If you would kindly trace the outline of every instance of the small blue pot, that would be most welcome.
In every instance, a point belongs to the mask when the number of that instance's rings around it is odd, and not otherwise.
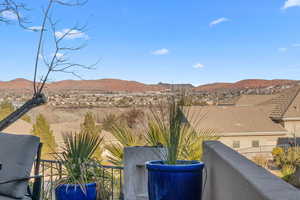
[[[56,200],[96,200],[97,193],[96,188],[96,183],[88,183],[90,184],[85,184],[86,192],[85,194],[84,192],[79,185],[73,184],[63,184],[58,186],[55,190],[55,192]]]
[[[202,177],[204,165],[203,163],[196,161],[178,161],[178,164],[172,165],[164,164],[163,161],[152,161],[145,163],[148,170],[148,190],[149,200],[201,200],[202,192]]]

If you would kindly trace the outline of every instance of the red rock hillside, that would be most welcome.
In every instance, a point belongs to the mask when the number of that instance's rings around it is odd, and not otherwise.
[[[134,81],[130,81],[114,79],[102,79],[98,80],[69,80],[61,81],[49,84],[47,85],[48,89],[53,90],[57,90],[61,91],[66,90],[76,90],[97,91],[110,91],[114,92],[118,91],[131,92],[140,92],[153,91],[157,91],[162,90],[162,88],[158,86],[148,85]]]
[[[273,86],[286,85],[293,84],[294,84],[298,81],[290,80],[286,80],[276,79],[272,80],[254,79],[246,79],[248,80],[243,80],[233,83],[216,83],[204,85],[201,85],[195,88],[195,91],[211,91],[221,89],[237,89],[256,88],[263,88]]]
[[[136,92],[159,91],[163,91],[169,89],[160,84],[154,84],[150,85],[134,81],[121,80],[117,79],[100,79],[98,80],[67,80],[50,83],[46,85],[48,91],[54,91],[52,92],[63,91],[68,91],[72,90],[83,91],[113,92]],[[235,83],[216,83],[204,85],[199,86],[194,88],[195,91],[213,91],[221,89],[234,89],[257,88],[263,88],[272,86],[276,86],[294,84],[298,81],[290,80],[273,80],[251,79],[247,80],[242,80]],[[4,91],[2,90],[13,92],[32,92],[32,82],[28,80],[24,79],[16,79],[9,81],[0,81],[0,90]]]
[[[101,79],[99,80],[67,80],[50,83],[46,85],[47,91],[68,91],[72,90],[85,91],[98,91],[115,92],[119,91],[128,92],[138,92],[155,91],[164,90],[164,88],[160,86],[156,85],[148,85],[141,83],[133,81],[120,80],[116,79]],[[0,90],[15,92],[32,92],[33,86],[33,82],[25,79],[17,79],[10,81],[0,81]]]

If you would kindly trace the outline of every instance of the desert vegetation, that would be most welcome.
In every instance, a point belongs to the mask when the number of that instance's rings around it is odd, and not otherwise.
[[[197,131],[192,128],[188,123],[184,122],[184,112],[188,112],[188,109],[181,105],[179,101],[172,100],[171,103],[161,105],[150,109],[150,113],[147,117],[146,124],[143,129],[134,129],[130,127],[126,123],[114,124],[111,129],[111,133],[118,141],[105,146],[109,152],[108,161],[116,165],[121,165],[123,162],[123,148],[130,146],[156,146],[165,147],[169,152],[163,160],[168,160],[171,162],[176,162],[176,160],[198,160],[202,158],[202,147],[201,145],[204,140],[216,140],[217,138],[214,131],[210,129]],[[179,141],[177,143],[173,141]]]
[[[40,137],[41,141],[43,144],[42,155],[41,155],[43,159],[53,159],[53,153],[55,153],[57,148],[57,144],[56,144],[54,136],[49,124],[45,118],[41,113],[36,119],[35,125],[34,123],[33,125],[33,129],[32,131],[33,135]]]
[[[300,187],[299,167],[300,165],[300,150],[299,146],[292,146],[290,147],[277,147],[273,149],[272,154],[274,158],[274,162],[276,165],[280,170],[282,175],[282,179],[288,182],[297,187]]]
[[[15,106],[9,101],[6,100],[0,103],[0,121],[16,110]],[[24,119],[23,120],[30,123],[31,121],[31,120],[30,116],[26,115],[25,115],[20,119]]]
[[[159,106],[135,107],[116,109],[107,108],[103,109],[54,109],[44,106],[34,109],[30,112],[28,116],[31,120],[30,124],[33,123],[31,133],[40,137],[44,145],[42,156],[45,159],[53,159],[53,153],[60,150],[63,143],[63,135],[72,133],[75,134],[83,133],[103,137],[103,141],[100,148],[95,151],[95,156],[100,162],[109,163],[115,165],[122,165],[123,157],[123,151],[124,147],[131,146],[143,145],[152,146],[158,146],[167,145],[166,137],[163,135],[166,130],[168,117],[167,113],[169,112],[168,104],[162,104]],[[181,132],[182,136],[182,142],[190,144],[188,145],[180,144],[181,148],[180,159],[194,159],[198,160],[201,156],[202,150],[199,146],[202,140],[209,139],[214,139],[212,130],[204,130],[200,133],[197,133],[190,128],[185,124]],[[9,114],[13,109],[12,103],[4,102],[2,107],[3,113]],[[162,125],[163,119],[166,123]]]

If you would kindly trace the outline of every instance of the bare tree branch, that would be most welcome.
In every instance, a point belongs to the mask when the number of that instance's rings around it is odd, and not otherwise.
[[[17,3],[16,1],[12,0],[3,0],[1,1],[0,2],[0,23],[4,23],[9,24],[13,22],[13,21],[17,21],[20,27],[26,29],[28,28],[24,25],[30,22],[28,20],[22,13],[25,11],[30,11],[24,3]]]
[[[98,62],[92,65],[88,66],[74,62],[70,59],[69,55],[86,47],[85,43],[74,46],[67,45],[66,40],[75,39],[80,35],[85,35],[86,26],[80,26],[76,24],[72,27],[64,30],[60,32],[57,30],[58,22],[53,20],[53,17],[49,13],[50,9],[55,3],[60,5],[67,6],[80,6],[84,5],[88,1],[83,1],[75,0],[71,1],[53,0],[49,0],[49,4],[47,9],[44,13],[44,19],[41,31],[37,54],[36,56],[35,73],[35,81],[34,88],[35,94],[42,93],[46,83],[52,73],[65,73],[70,74],[76,77],[81,79],[81,77],[75,70],[81,69],[90,70],[94,68]],[[50,56],[46,56],[43,51],[42,44],[43,46],[43,39],[45,35],[46,27],[48,25],[49,29],[53,42],[54,47],[53,52]],[[43,63],[47,69],[43,79],[39,85],[36,84],[36,78],[38,71],[40,57],[42,57]]]
[[[85,26],[80,26],[76,25],[69,29],[65,29],[61,32],[57,31],[58,22],[54,22],[52,19],[52,9],[54,5],[69,6],[83,6],[88,0],[49,0],[46,8],[43,12],[42,23],[41,28],[32,31],[40,31],[35,59],[34,68],[33,87],[34,93],[32,98],[10,115],[0,122],[0,131],[7,127],[29,111],[30,110],[35,107],[46,103],[46,98],[43,92],[50,75],[57,72],[70,74],[78,78],[81,78],[76,70],[81,69],[94,69],[95,64],[88,66],[71,61],[70,55],[82,49],[87,45],[83,44],[80,44],[76,46],[70,46],[64,41],[78,38],[78,35],[85,35]],[[0,23],[10,23],[11,19],[4,17],[3,13],[8,12],[12,13],[18,21],[20,26],[27,29],[24,25],[27,21],[20,12],[22,10],[26,10],[26,6],[23,4],[18,4],[13,0],[0,0]],[[53,49],[53,52],[49,55],[44,49]],[[47,40],[49,35],[53,39],[53,44]],[[43,70],[39,68],[46,67],[46,71],[43,75]],[[41,77],[38,82],[38,76]]]

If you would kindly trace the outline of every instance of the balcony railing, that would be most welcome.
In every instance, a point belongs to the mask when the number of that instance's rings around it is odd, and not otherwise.
[[[108,194],[105,200],[123,200],[123,167],[119,166],[110,166],[97,164],[97,165],[101,170],[102,168],[100,175],[99,173],[100,179],[104,181],[106,185],[108,190]],[[51,160],[41,160],[40,173],[43,177],[42,190],[42,199],[45,200],[53,200],[55,195],[54,196],[55,181],[59,180],[62,176],[62,165],[59,161]]]

